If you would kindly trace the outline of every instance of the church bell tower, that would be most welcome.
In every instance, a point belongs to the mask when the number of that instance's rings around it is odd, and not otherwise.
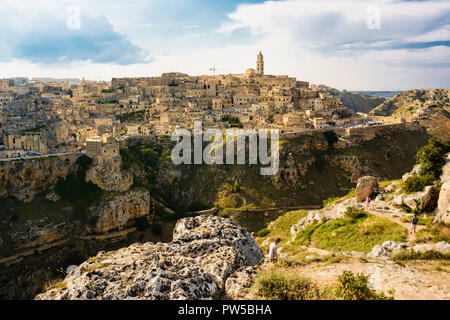
[[[256,72],[258,75],[264,75],[264,63],[263,56],[261,52],[262,51],[260,51],[257,57],[257,61]]]

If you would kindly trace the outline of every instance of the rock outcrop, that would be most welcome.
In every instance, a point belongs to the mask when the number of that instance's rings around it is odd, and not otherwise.
[[[374,189],[378,189],[378,180],[374,177],[370,176],[366,176],[359,179],[358,180],[356,190],[356,198],[357,202],[361,202],[365,201],[367,197],[372,195],[374,193]]]
[[[442,183],[439,195],[438,203],[436,213],[436,217],[435,222],[443,222],[450,225],[450,153],[447,156],[447,161],[443,169],[443,172],[441,176],[441,183]]]
[[[178,221],[173,234],[173,243],[154,243],[135,244],[117,251],[109,252],[99,252],[95,258],[91,258],[69,273],[65,280],[56,288],[36,296],[37,300],[54,299],[198,299],[212,299],[222,293],[225,289],[227,279],[243,267],[250,266],[260,263],[264,258],[264,254],[251,235],[229,219],[211,216],[200,216],[193,218],[186,218]]]
[[[416,192],[411,194],[398,194],[393,198],[393,202],[398,206],[405,205],[412,209],[425,210],[423,209],[429,208],[434,209],[436,202],[437,192],[434,186],[426,186],[423,191]]]
[[[91,182],[95,184],[103,190],[108,191],[126,191],[132,186],[133,182],[133,174],[129,171],[125,171],[121,170],[121,165],[122,161],[120,155],[117,155],[104,158],[103,157],[95,158],[92,165],[89,169],[86,174],[86,181]]]
[[[74,154],[65,156],[50,156],[33,159],[15,159],[2,161],[0,164],[0,197],[12,196],[23,202],[31,202],[36,194],[45,190],[57,183],[59,178],[65,178],[74,166],[79,155]]]
[[[89,231],[97,233],[105,233],[112,230],[121,229],[131,221],[149,214],[150,206],[150,195],[148,190],[140,189],[134,189],[136,190],[131,190],[118,195],[114,195],[107,199],[103,199],[96,205],[90,208],[91,215],[97,217],[97,220],[94,227]]]

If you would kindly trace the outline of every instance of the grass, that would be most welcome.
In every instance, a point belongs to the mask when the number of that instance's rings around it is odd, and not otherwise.
[[[333,251],[351,251],[370,252],[374,246],[388,240],[403,242],[406,241],[406,229],[399,225],[387,219],[369,215],[356,219],[345,218],[331,221],[321,225],[314,230],[311,236],[311,240],[317,248]]]
[[[436,243],[443,241],[450,242],[450,228],[444,225],[438,224],[432,224],[434,217],[424,218],[427,219],[421,223],[421,219],[419,216],[419,224],[426,225],[427,227],[417,232],[416,237],[416,242],[423,242],[432,241]]]
[[[400,261],[423,260],[439,260],[450,261],[450,253],[442,253],[437,251],[431,250],[430,250],[423,252],[418,252],[411,250],[400,250],[392,255],[391,258],[394,261]]]
[[[302,218],[307,216],[308,210],[298,210],[296,211],[292,211],[288,212],[272,222],[271,227],[268,233],[263,237],[257,237],[256,240],[260,245],[268,236],[272,240],[277,238],[281,238],[281,246],[287,242],[291,237],[290,230],[291,226],[295,224]]]
[[[283,271],[273,270],[260,273],[256,279],[256,287],[258,295],[264,298],[274,300],[314,300],[320,298],[320,292],[317,286],[308,279],[298,277],[297,275]]]

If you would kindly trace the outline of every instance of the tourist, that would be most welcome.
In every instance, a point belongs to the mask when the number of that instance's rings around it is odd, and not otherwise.
[[[280,240],[282,239],[278,238],[274,241],[276,242],[271,243],[269,249],[269,253],[268,255],[269,261],[277,261],[278,255],[277,249],[277,245],[282,241]]]
[[[370,205],[370,203],[371,199],[369,195],[368,197],[367,195],[365,208],[366,210],[369,209]]]
[[[418,221],[417,215],[415,213],[414,216],[411,221],[411,233],[416,233],[416,228]]]

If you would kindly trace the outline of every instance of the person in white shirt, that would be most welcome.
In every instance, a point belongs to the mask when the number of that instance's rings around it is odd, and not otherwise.
[[[270,244],[268,257],[270,261],[276,261],[278,257],[277,249],[277,245],[282,241],[280,240],[282,239],[278,238],[274,242]]]

